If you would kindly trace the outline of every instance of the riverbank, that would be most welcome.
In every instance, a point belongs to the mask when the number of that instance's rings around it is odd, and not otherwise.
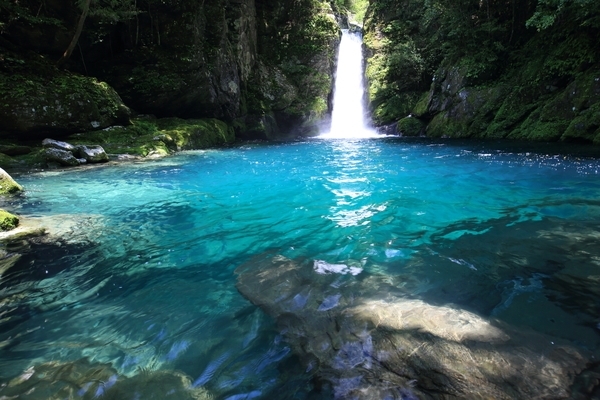
[[[149,116],[133,118],[127,126],[112,126],[102,130],[79,133],[61,137],[61,141],[65,141],[72,145],[89,146],[101,146],[108,156],[108,160],[115,161],[161,157],[178,151],[228,145],[235,141],[235,134],[232,126],[215,119],[197,119],[187,120],[176,118],[157,119]],[[0,167],[10,172],[59,168],[70,164],[62,164],[46,154],[41,139],[16,142],[8,140],[3,140],[0,146]]]

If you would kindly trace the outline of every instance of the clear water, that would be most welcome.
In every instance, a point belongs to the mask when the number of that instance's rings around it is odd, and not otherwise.
[[[520,328],[538,330],[594,352],[598,350],[600,255],[600,159],[539,144],[523,147],[516,144],[390,139],[313,141],[284,144],[246,144],[228,149],[188,152],[163,160],[16,176],[26,190],[24,198],[12,205],[21,216],[54,215],[79,221],[68,243],[35,247],[0,278],[0,381],[6,383],[30,369],[78,361],[81,371],[72,390],[57,384],[51,372],[31,384],[35,390],[20,398],[73,398],[98,397],[125,380],[147,374],[173,371],[194,387],[207,389],[215,398],[297,398],[320,395],[269,317],[236,292],[234,269],[253,256],[270,251],[292,258],[342,263],[354,260],[362,265],[364,273],[406,277],[413,295],[432,303],[452,303],[486,317],[494,317]],[[166,377],[163,385],[154,389],[160,399],[177,390]],[[14,383],[0,388],[0,396],[14,395],[15,388],[32,388]],[[88,372],[94,363],[103,363],[107,372]],[[124,398],[140,398],[133,389]]]

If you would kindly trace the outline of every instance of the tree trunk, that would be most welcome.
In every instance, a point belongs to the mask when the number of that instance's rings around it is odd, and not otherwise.
[[[71,42],[61,58],[56,65],[60,66],[63,65],[70,57],[74,49],[78,42],[80,36],[87,16],[90,8],[91,0],[85,0],[83,7],[82,13],[80,16],[74,36]]]

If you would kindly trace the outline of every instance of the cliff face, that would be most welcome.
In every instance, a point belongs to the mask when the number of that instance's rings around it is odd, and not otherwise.
[[[130,108],[136,112],[161,117],[218,118],[235,127],[237,136],[253,138],[273,137],[286,134],[312,134],[329,111],[329,98],[333,84],[333,70],[339,32],[330,4],[316,0],[291,1],[231,0],[162,2],[151,0],[140,0],[136,2],[124,2],[119,6],[92,6],[73,55],[66,64],[67,69],[80,75],[94,77],[109,84],[120,96],[114,109]],[[60,100],[74,90],[64,85],[48,86],[48,96],[30,96],[24,88],[28,81],[34,86],[44,85],[31,77],[43,75],[45,79],[70,81],[70,73],[50,67],[68,45],[81,12],[78,8],[50,0],[40,10],[33,0],[10,6],[0,3],[0,12],[9,22],[3,25],[1,34],[0,91],[10,95],[16,85],[21,97],[11,99],[0,108],[2,115],[11,116],[12,124],[0,123],[0,131],[27,133],[44,130],[61,132],[67,122],[49,114],[33,123],[31,113],[23,109],[43,110],[50,103],[70,112],[71,104]],[[122,121],[125,112],[94,126],[86,122],[64,129],[65,133],[103,127]],[[41,75],[32,61],[46,65]]]
[[[511,4],[491,1],[485,2],[465,0],[452,5],[440,1],[372,0],[365,25],[365,37],[369,99],[374,119],[378,125],[390,125],[401,134],[455,137],[502,138],[549,141],[569,141],[600,143],[600,51],[600,22],[600,6],[596,3],[573,1],[554,10],[530,0],[514,0]]]

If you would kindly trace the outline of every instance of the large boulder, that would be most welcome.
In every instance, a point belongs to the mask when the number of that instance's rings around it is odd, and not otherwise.
[[[43,150],[43,155],[48,162],[55,162],[61,165],[66,166],[77,166],[81,164],[81,161],[74,156],[72,152],[67,151],[54,148],[47,148]]]
[[[6,77],[0,70],[0,94],[3,99],[0,103],[0,130],[23,139],[41,132],[52,132],[64,134],[100,129],[116,124],[123,124],[128,122],[130,111],[124,104],[118,94],[107,84],[91,78],[56,70],[52,70],[34,75],[18,70]]]
[[[453,398],[488,399],[568,398],[575,379],[595,356],[563,340],[538,333],[522,331],[451,304],[430,303],[403,291],[406,280],[380,275],[369,275],[363,272],[359,261],[342,264],[330,264],[324,261],[299,262],[268,253],[251,260],[237,269],[238,278],[237,289],[247,298],[274,318],[298,357],[322,385],[332,387],[335,398],[374,399],[414,399]]]

